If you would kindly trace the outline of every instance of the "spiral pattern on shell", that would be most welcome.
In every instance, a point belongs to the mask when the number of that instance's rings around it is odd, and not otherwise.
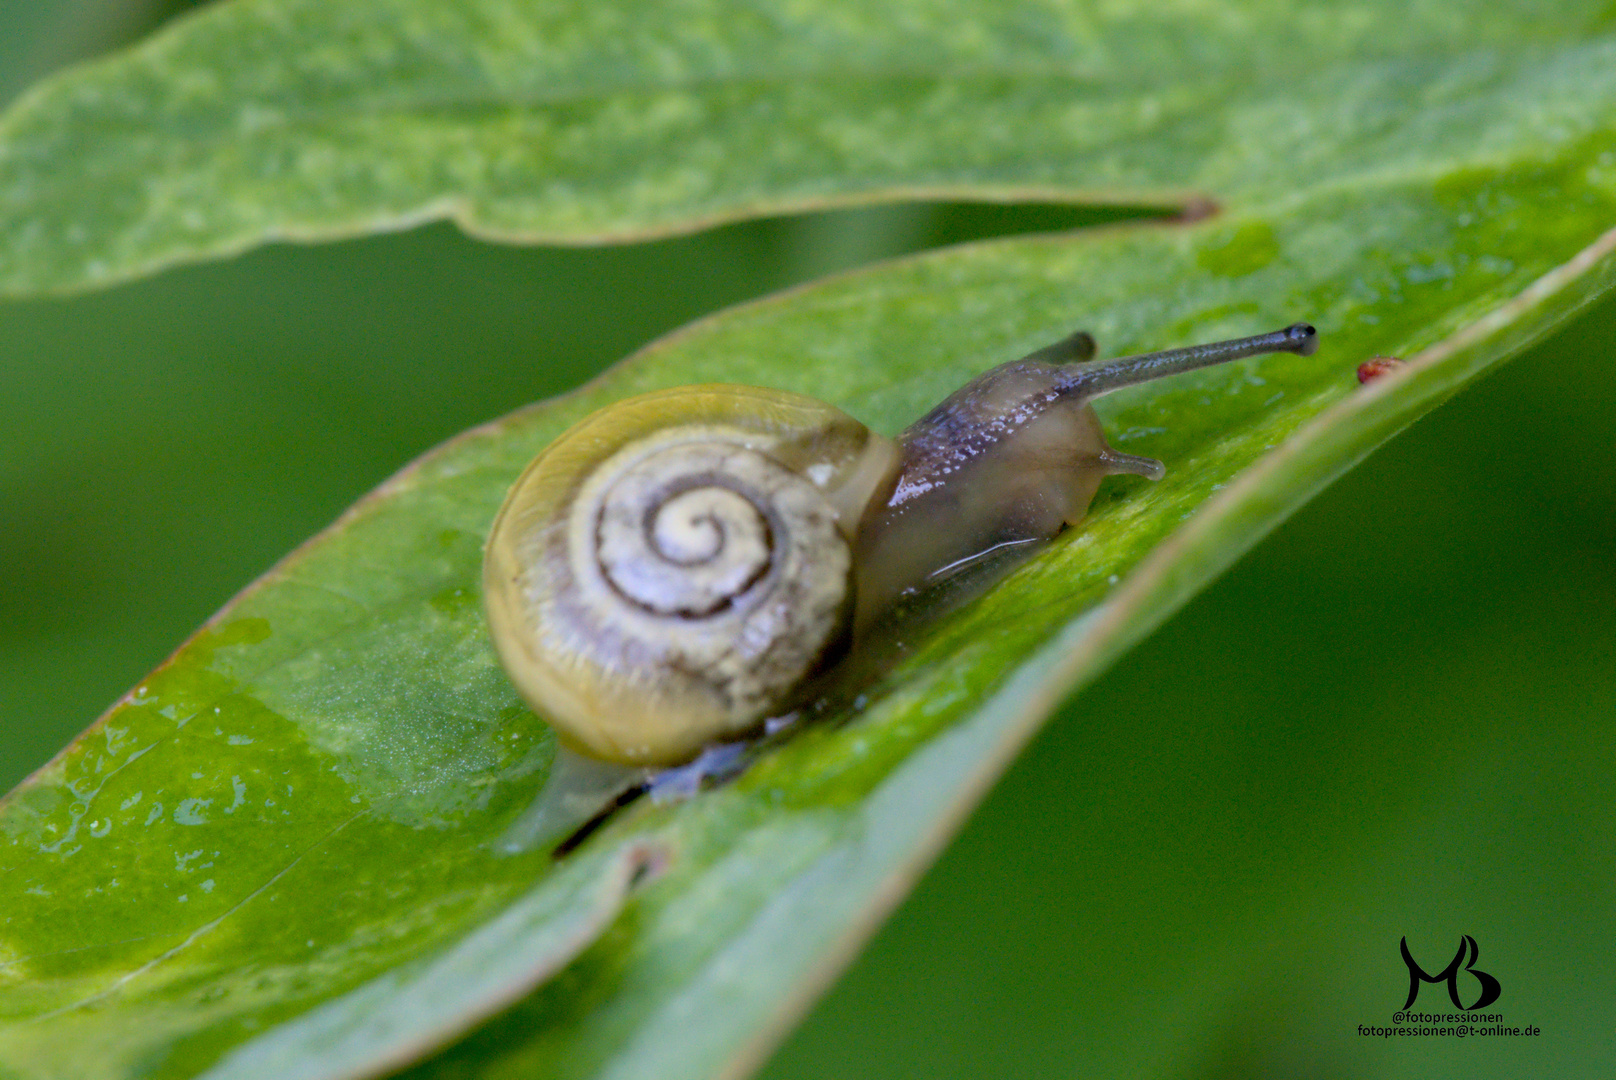
[[[894,446],[832,407],[795,394],[744,387],[708,386],[645,394],[588,417],[545,449],[513,487],[491,531],[484,566],[485,603],[499,656],[517,689],[567,740],[600,758],[633,763],[669,763],[691,757],[708,743],[738,734],[786,707],[852,622],[850,531],[897,456]]]
[[[848,598],[849,551],[825,497],[812,483],[723,431],[680,432],[669,445],[636,444],[602,465],[575,499],[565,544],[576,590],[565,610],[569,623],[591,626],[590,639],[611,642],[604,661],[623,660],[621,675],[631,679],[642,663],[684,684],[680,692],[705,698],[718,713],[744,724],[762,715],[809,671],[842,623]]]
[[[652,614],[696,620],[709,618],[745,600],[776,564],[775,537],[783,531],[782,508],[770,505],[773,499],[792,501],[797,512],[812,514],[815,509],[792,497],[802,485],[783,482],[780,471],[760,455],[709,444],[672,447],[639,462],[624,472],[600,503],[595,526],[595,553],[604,578],[624,600]]]

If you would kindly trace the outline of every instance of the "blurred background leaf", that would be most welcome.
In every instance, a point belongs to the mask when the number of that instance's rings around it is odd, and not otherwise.
[[[1609,978],[1581,958],[1608,943],[1610,730],[1613,644],[1612,309],[1608,303],[1416,428],[1312,506],[1059,717],[913,899],[772,1065],[769,1075],[1070,1075],[1071,1067],[1191,1076],[1518,1074],[1608,1065]],[[0,324],[3,553],[5,780],[18,778],[148,669],[234,590],[416,452],[458,429],[570,385],[643,340],[718,306],[833,268],[951,236],[1084,220],[1041,209],[983,227],[968,209],[899,207],[739,226],[640,248],[567,252],[480,247],[441,227],[310,251],[282,247],[85,298],[7,304]],[[1435,1040],[1386,1045],[1357,1037],[1356,1023],[1382,1023],[1407,990],[1395,940],[1427,941],[1438,966],[1457,920],[1483,943],[1482,967],[1503,978],[1510,1019],[1542,1023],[1554,1039],[1459,1049]],[[31,29],[61,57],[95,44]]]

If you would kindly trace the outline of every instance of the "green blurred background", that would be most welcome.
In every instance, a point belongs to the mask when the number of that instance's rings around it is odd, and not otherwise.
[[[767,1077],[1173,1077],[1606,1075],[1616,1066],[1616,931],[1616,303],[1607,301],[1404,434],[1321,497],[1055,718],[905,905],[765,1070]],[[35,769],[247,582],[409,459],[459,430],[575,384],[655,336],[717,308],[885,255],[992,234],[1066,227],[1116,216],[1054,208],[904,207],[758,222],[650,245],[590,250],[517,249],[473,243],[446,226],[318,248],[278,247],[87,297],[0,305],[0,790]],[[1537,1039],[1385,1042],[1358,1036],[1357,1024],[1385,1024],[1408,990],[1396,943],[1404,934],[1428,971],[1444,967],[1463,933],[1477,937],[1509,1023],[1541,1026]],[[0,101],[59,65],[118,45],[192,5],[138,0],[37,0],[0,4]],[[1432,985],[1420,1007],[1446,1001]]]

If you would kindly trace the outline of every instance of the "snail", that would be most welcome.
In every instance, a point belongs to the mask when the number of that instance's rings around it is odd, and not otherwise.
[[[495,649],[515,688],[571,748],[602,761],[639,766],[677,765],[798,705],[812,677],[872,635],[895,604],[1008,546],[1040,542],[1081,521],[1104,476],[1125,473],[1160,479],[1163,463],[1111,450],[1089,401],[1121,387],[1243,357],[1274,352],[1313,353],[1318,339],[1312,326],[1297,324],[1270,334],[1099,362],[1092,337],[1081,332],[974,378],[892,440],[832,406],[792,392],[722,384],[679,387],[629,398],[580,420],[539,454],[514,483],[492,526],[484,558],[484,599]]]

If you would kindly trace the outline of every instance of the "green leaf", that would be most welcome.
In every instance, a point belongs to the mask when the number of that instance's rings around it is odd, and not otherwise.
[[[1205,197],[1267,201],[1290,198],[1299,177],[1315,185],[1371,185],[1436,161],[1491,164],[1596,134],[1610,45],[1581,35],[1610,17],[1601,3],[1497,5],[1473,20],[1434,4],[1410,11],[1270,2],[1196,11],[1023,2],[982,10],[951,0],[885,11],[854,4],[760,7],[710,0],[636,8],[586,2],[239,0],[210,7],[127,55],[69,73],[27,96],[0,127],[0,291],[82,288],[276,239],[329,239],[449,217],[476,234],[507,240],[574,243],[665,234],[750,215],[919,195],[1179,204]],[[1492,140],[1463,146],[1452,134],[1486,128]]]
[[[1310,496],[1405,424],[1611,283],[1616,177],[1610,146],[1616,40],[1587,33],[1595,17],[1559,7],[1363,16],[1357,7],[1110,16],[1024,6],[987,23],[945,3],[875,23],[817,13],[810,28],[721,7],[641,20],[604,5],[548,17],[522,7],[234,4],[192,19],[133,55],[68,76],[26,100],[0,128],[1,273],[13,289],[69,288],[282,235],[334,235],[447,211],[490,233],[576,239],[643,234],[767,208],[940,189],[974,194],[1207,191],[1228,208],[1208,220],[971,245],[876,267],[717,316],[655,345],[582,390],[472,432],[422,459],[281,564],[0,808],[0,1065],[22,1076],[340,1076],[388,1068],[478,1022],[531,984],[539,990],[421,1069],[449,1076],[705,1075],[753,1062],[923,867],[1044,716]],[[1326,335],[1316,357],[1270,357],[1115,394],[1100,406],[1117,447],[1165,458],[1168,479],[1109,486],[1088,523],[932,633],[843,724],[806,732],[722,791],[626,813],[562,864],[512,841],[551,769],[553,737],[511,693],[489,650],[475,594],[481,538],[509,480],[566,424],[631,392],[701,380],[758,383],[814,393],[891,433],[980,369],[1086,325],[1112,354],[1265,329],[1303,317]],[[1406,374],[1359,390],[1352,369],[1377,351],[1413,357]]]

